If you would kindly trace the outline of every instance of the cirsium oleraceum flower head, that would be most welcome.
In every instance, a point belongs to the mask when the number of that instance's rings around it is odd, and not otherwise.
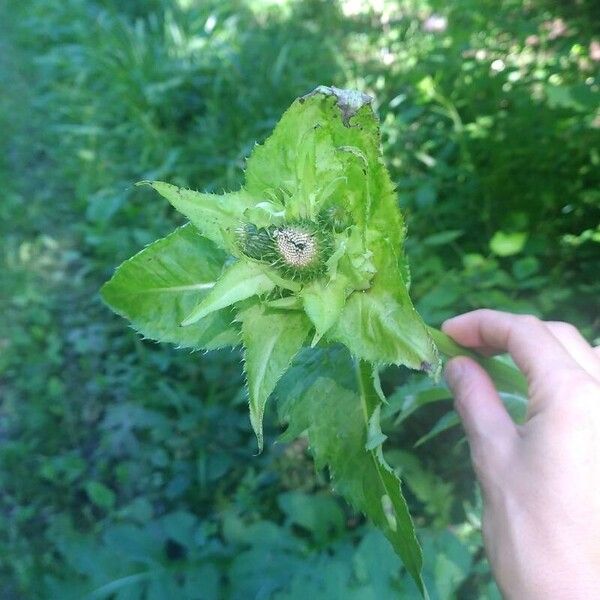
[[[252,224],[246,224],[236,229],[238,246],[243,255],[260,261],[274,269],[284,277],[291,280],[307,282],[325,275],[327,270],[327,261],[331,256],[333,248],[333,238],[330,231],[318,224],[307,220],[298,220],[280,225],[258,228]]]

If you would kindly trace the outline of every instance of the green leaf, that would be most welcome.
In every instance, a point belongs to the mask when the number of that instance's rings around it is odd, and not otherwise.
[[[200,236],[194,227],[189,224],[176,230],[165,238],[158,240],[118,267],[113,277],[101,289],[102,298],[115,312],[130,320],[134,328],[147,337],[159,341],[171,342],[183,347],[212,349],[229,345],[235,345],[239,342],[237,328],[232,324],[233,314],[227,309],[218,311],[186,328],[180,327],[181,320],[207,295],[221,272],[226,255],[210,241]]]
[[[358,368],[358,379],[347,352],[341,348],[314,350],[302,353],[280,382],[279,389],[285,390],[279,403],[280,418],[289,424],[284,439],[291,439],[307,429],[311,448],[318,469],[328,466],[336,490],[358,509],[365,513],[383,532],[394,548],[424,596],[426,592],[421,578],[422,556],[408,509],[402,494],[399,479],[384,460],[380,445],[374,444],[374,435],[380,429],[376,419],[380,400],[372,384],[373,369],[368,363],[361,363]],[[362,384],[359,388],[357,378]]]
[[[333,326],[341,314],[346,298],[348,283],[345,277],[339,275],[333,280],[329,281],[317,280],[305,286],[300,293],[305,311],[315,327],[316,333],[313,345]]]
[[[95,481],[90,481],[85,484],[85,490],[88,496],[93,503],[100,508],[107,510],[111,509],[114,506],[116,498],[115,493],[110,488],[106,487],[103,483]]]
[[[345,529],[344,515],[337,499],[327,494],[309,494],[293,491],[278,494],[277,502],[281,510],[285,515],[287,522],[295,524],[310,532],[319,545],[325,545],[331,541],[332,537],[343,533]]]
[[[393,393],[388,399],[388,404],[389,408],[385,412],[384,416],[398,415],[393,423],[393,427],[396,428],[418,410],[424,406],[433,402],[437,402],[452,399],[452,393],[444,386],[431,386],[431,380],[421,379],[417,382],[410,382],[399,387]]]
[[[247,162],[245,189],[259,197],[292,199],[301,197],[302,192],[314,193],[321,184],[328,184],[336,177],[335,170],[340,168],[334,157],[334,145],[329,134],[329,122],[326,118],[322,101],[325,96],[315,96],[297,99],[283,115],[269,138],[262,144],[255,147]],[[291,202],[291,216],[308,216],[299,214],[301,203]]]
[[[244,367],[247,378],[249,397],[250,420],[258,442],[260,452],[263,447],[262,421],[266,403],[278,381],[288,368],[292,360],[301,348],[311,328],[309,320],[301,311],[282,311],[270,309],[260,302],[256,302],[238,312],[238,318],[242,325],[242,337],[244,345]]]
[[[524,247],[527,240],[527,232],[518,232],[508,233],[501,231],[497,231],[491,239],[489,245],[492,252],[498,256],[503,257],[511,256],[520,253]]]
[[[484,357],[473,351],[459,345],[451,338],[439,330],[428,326],[428,331],[435,341],[441,352],[449,358],[456,356],[468,356],[480,364],[488,373],[499,391],[516,396],[520,396],[525,399],[528,397],[528,386],[527,381],[522,372],[518,369],[505,357]]]
[[[195,308],[186,316],[181,325],[186,327],[195,323],[215,311],[222,309],[252,296],[266,293],[274,289],[276,284],[266,273],[266,267],[258,263],[240,260],[228,267],[209,292]]]
[[[391,179],[382,161],[378,120],[373,110],[370,97],[357,91],[321,86],[314,91],[295,101],[281,118],[270,137],[261,145],[256,146],[247,162],[245,190],[259,198],[270,198],[284,203],[287,218],[316,218],[321,209],[336,206],[351,215],[353,222],[363,230],[367,227],[386,232],[386,236],[401,254],[404,237],[404,226]],[[404,280],[408,282],[408,268],[404,260],[403,272]]]
[[[343,343],[358,358],[376,363],[391,363],[425,371],[437,377],[440,366],[437,350],[422,320],[412,305],[406,287],[391,256],[378,270],[371,288],[365,292],[356,292],[349,297],[340,317],[329,336],[334,340]]]
[[[253,193],[284,200],[287,217],[315,218],[315,212],[325,207],[337,207],[350,215],[356,234],[347,239],[347,255],[339,258],[338,273],[343,273],[354,288],[340,314],[346,293],[331,286],[332,282],[317,284],[302,293],[305,310],[315,325],[316,341],[323,335],[347,345],[355,356],[378,363],[402,364],[438,374],[439,359],[434,345],[408,296],[409,270],[403,250],[405,230],[392,181],[382,161],[379,126],[368,97],[356,92],[320,87],[312,93],[295,101],[283,116],[272,134],[263,145],[255,148],[248,162],[246,174],[246,188]],[[327,200],[319,200],[326,189]]]
[[[186,511],[179,510],[174,512],[168,513],[162,516],[159,521],[162,529],[167,537],[177,542],[190,550],[194,547],[196,540],[195,534],[198,526],[198,520],[196,516]]]
[[[380,406],[377,406],[368,421],[367,438],[365,445],[365,450],[373,450],[382,445],[387,438],[387,436],[382,432],[380,424],[381,413]]]
[[[411,491],[423,505],[425,511],[432,519],[433,528],[445,527],[452,522],[450,515],[455,501],[455,484],[451,481],[447,481],[433,472],[427,465],[423,464],[415,455],[396,448],[387,452],[386,456],[390,462],[399,472],[402,479]]]
[[[447,430],[460,424],[460,417],[453,409],[442,416],[430,430],[430,431],[421,437],[413,446],[418,447],[432,439]]]
[[[223,249],[230,251],[235,250],[231,247],[230,238],[223,234],[232,231],[244,221],[244,211],[256,204],[256,200],[243,190],[222,195],[202,193],[158,181],[151,182],[147,181],[137,185],[149,185],[165,198],[180,212],[187,217],[202,234]]]
[[[465,233],[461,230],[446,230],[428,236],[420,242],[423,244],[429,246],[444,246],[452,242],[463,235]]]
[[[351,233],[340,233],[335,256],[337,276],[306,286],[300,294],[305,311],[315,326],[314,344],[323,336],[346,344],[355,356],[381,364],[394,363],[438,373],[439,363],[435,347],[408,297],[409,269],[403,250],[405,229],[392,182],[382,160],[379,126],[368,96],[359,92],[321,86],[311,93],[295,101],[282,117],[272,134],[262,145],[256,146],[248,160],[244,190],[220,197],[181,189],[159,182],[150,183],[203,232],[217,243],[235,253],[232,229],[243,220],[260,213],[261,226],[274,220],[304,218],[319,221],[323,214],[336,214],[337,223],[352,223]],[[187,325],[217,309],[243,298],[239,297],[216,299],[226,288],[218,284],[208,297],[183,323]],[[300,286],[271,277],[279,285],[297,294]],[[227,289],[236,284],[228,278]]]

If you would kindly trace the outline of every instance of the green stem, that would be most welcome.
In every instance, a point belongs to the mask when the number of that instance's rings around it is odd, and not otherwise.
[[[515,367],[497,358],[492,358],[484,357],[458,344],[448,336],[441,331],[435,328],[427,327],[429,332],[436,344],[442,354],[449,358],[457,356],[467,356],[478,362],[488,373],[500,391],[527,397],[528,388],[526,379],[522,373]]]

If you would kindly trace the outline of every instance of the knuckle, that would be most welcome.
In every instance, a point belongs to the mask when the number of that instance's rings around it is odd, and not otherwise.
[[[483,320],[488,320],[493,317],[497,315],[498,315],[498,311],[493,310],[493,309],[486,308],[482,308],[475,311],[474,311],[477,316],[481,318]]]
[[[556,427],[567,430],[576,426],[580,427],[589,422],[592,417],[600,412],[600,385],[591,379],[586,373],[579,372],[571,377],[568,382],[558,388],[551,407],[553,421]]]
[[[595,381],[586,373],[580,373],[577,378],[572,383],[572,396],[578,401],[584,403],[589,403],[595,407],[600,405],[600,385]]]
[[[524,315],[520,315],[518,318],[521,325],[528,328],[535,329],[539,328],[543,326],[542,322],[537,316],[530,314],[526,314]]]
[[[482,448],[480,444],[475,443],[471,443],[470,452],[471,460],[474,470],[479,477],[488,473],[488,465],[489,459],[488,455]]]
[[[579,334],[578,329],[573,325],[569,323],[560,321],[553,321],[548,324],[552,326],[554,331],[560,334],[570,335]]]
[[[479,478],[492,478],[503,469],[503,465],[506,464],[510,454],[510,445],[506,443],[506,439],[502,436],[496,435],[492,433],[480,431],[471,431],[469,438],[470,455],[474,470]]]
[[[466,408],[466,398],[470,392],[468,388],[468,383],[465,390],[464,388],[460,393],[454,393],[453,404],[454,408],[461,416],[465,412]]]

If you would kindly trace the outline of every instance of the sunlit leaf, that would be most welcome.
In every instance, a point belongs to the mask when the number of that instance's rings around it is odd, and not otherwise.
[[[233,315],[228,309],[216,311],[187,328],[179,326],[182,320],[212,289],[222,270],[226,255],[210,241],[200,236],[193,226],[188,224],[178,229],[166,237],[155,242],[121,265],[116,271],[112,279],[104,285],[101,291],[103,298],[115,312],[129,319],[136,330],[151,339],[173,343],[183,347],[200,348],[214,348],[238,344],[238,332],[232,323]]]
[[[398,479],[383,457],[381,446],[386,439],[379,424],[381,403],[385,400],[376,375],[377,365],[394,364],[425,371],[436,378],[441,364],[431,336],[413,306],[408,292],[410,273],[404,251],[405,228],[393,184],[382,158],[379,124],[368,96],[356,91],[322,87],[292,103],[264,144],[255,147],[246,165],[244,188],[238,192],[217,196],[184,190],[159,182],[150,183],[205,235],[237,259],[216,277],[214,285],[181,321],[184,329],[210,317],[213,313],[232,308],[241,327],[251,422],[261,450],[263,445],[262,422],[267,399],[312,331],[312,343],[343,343],[357,362],[355,373],[347,356],[330,368],[319,363],[316,376],[303,370],[298,392],[289,391],[288,412],[289,434],[307,429],[318,466],[327,464],[340,491],[384,531],[423,595],[427,595],[420,575],[421,553]]]
[[[185,327],[195,323],[206,316],[214,312],[255,295],[265,294],[275,288],[275,283],[265,272],[265,268],[256,262],[238,261],[228,267],[215,283],[207,295],[202,300],[185,318],[180,324]]]
[[[346,298],[348,283],[345,277],[339,276],[334,280],[324,283],[318,280],[304,287],[300,294],[303,302],[304,309],[316,329],[315,342],[319,340],[335,323],[341,314]]]
[[[222,195],[202,193],[158,181],[153,182],[141,182],[141,184],[149,185],[164,197],[180,212],[187,217],[196,228],[206,237],[222,248],[232,252],[231,244],[224,232],[234,230],[243,220],[244,211],[254,205],[256,201],[248,194],[242,190]]]
[[[242,338],[244,346],[244,368],[247,378],[249,397],[250,420],[258,441],[259,451],[263,446],[262,421],[266,403],[281,376],[285,373],[292,360],[301,348],[310,330],[310,321],[301,311],[283,311],[271,309],[259,302],[255,302],[237,313],[242,326]]]
[[[527,234],[524,232],[515,232],[509,233],[501,231],[497,231],[490,240],[490,248],[494,254],[502,257],[511,256],[519,253],[523,248],[527,240]]]
[[[436,375],[439,369],[439,356],[422,320],[412,305],[405,286],[394,264],[393,260],[389,260],[387,265],[376,274],[373,287],[367,292],[354,294],[348,299],[340,317],[330,335],[331,339],[338,341],[347,346],[354,356],[377,363],[403,364],[414,369],[420,369]]]

